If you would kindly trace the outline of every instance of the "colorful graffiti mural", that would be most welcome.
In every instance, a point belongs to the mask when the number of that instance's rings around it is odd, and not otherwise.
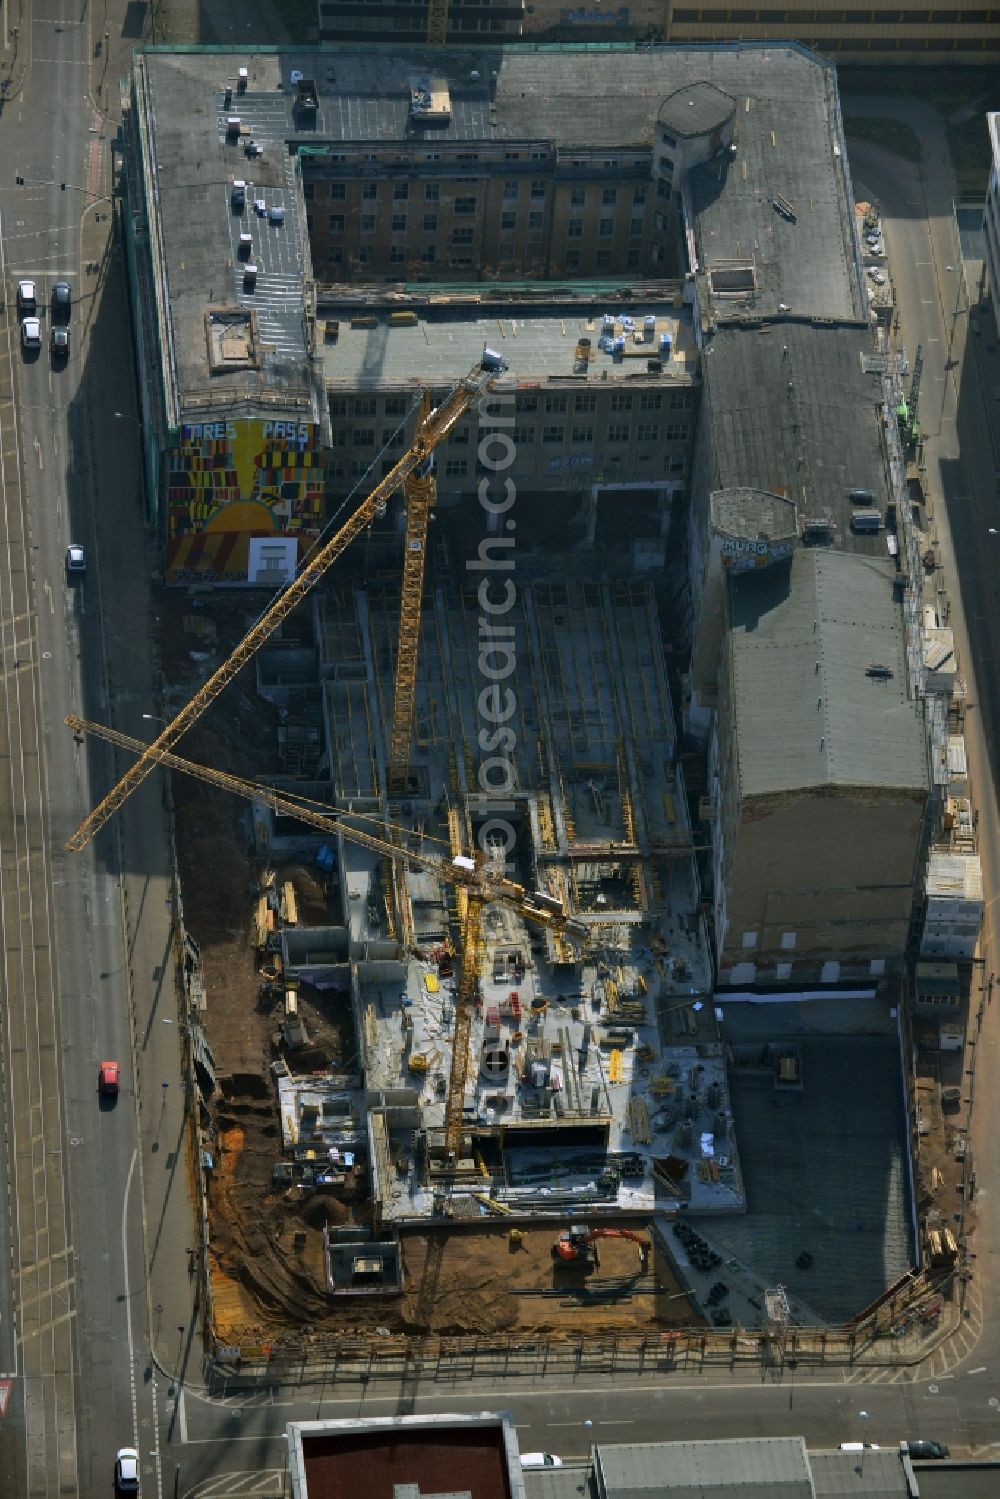
[[[255,419],[185,425],[180,443],[168,452],[166,582],[173,583],[196,581],[238,582],[246,579],[250,538],[270,535],[297,536],[301,557],[323,527],[326,452],[317,445],[318,430],[313,424]]]

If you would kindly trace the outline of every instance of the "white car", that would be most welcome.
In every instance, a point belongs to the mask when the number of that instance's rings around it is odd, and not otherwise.
[[[41,327],[40,320],[34,316],[28,316],[23,319],[21,327],[22,344],[25,349],[35,349],[41,347]]]
[[[139,1488],[138,1451],[130,1447],[124,1447],[117,1452],[114,1474],[115,1487],[118,1494],[136,1494]]]
[[[557,1468],[564,1466],[563,1460],[559,1456],[546,1452],[534,1452],[532,1453],[523,1453],[520,1458],[522,1469]]]
[[[33,281],[25,279],[18,282],[17,295],[17,306],[20,317],[37,313],[36,287]]]

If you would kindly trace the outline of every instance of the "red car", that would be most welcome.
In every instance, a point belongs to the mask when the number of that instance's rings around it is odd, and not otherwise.
[[[105,1061],[100,1064],[99,1073],[99,1092],[102,1096],[111,1097],[117,1097],[119,1091],[120,1071],[119,1063],[113,1061]]]

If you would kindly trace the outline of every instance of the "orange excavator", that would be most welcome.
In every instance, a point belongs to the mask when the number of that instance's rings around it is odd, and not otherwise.
[[[583,1224],[575,1224],[561,1234],[552,1247],[552,1257],[567,1262],[577,1262],[598,1264],[596,1241],[605,1238],[626,1239],[639,1245],[640,1258],[644,1269],[649,1263],[650,1243],[646,1236],[624,1228],[602,1227],[591,1229]]]

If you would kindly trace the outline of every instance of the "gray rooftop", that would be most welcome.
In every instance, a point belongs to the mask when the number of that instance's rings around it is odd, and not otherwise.
[[[770,492],[741,486],[730,489],[716,490],[710,497],[712,526],[725,536],[753,541],[769,541],[787,540],[797,536],[797,514],[794,502],[783,496]]]
[[[287,123],[284,98],[274,92],[278,71],[275,59],[255,60],[251,88],[233,107],[264,149],[264,156],[248,160],[240,143],[227,142],[222,84],[236,72],[236,57],[153,50],[138,56],[136,70],[148,179],[155,174],[154,262],[162,291],[160,314],[169,326],[163,338],[170,367],[165,383],[176,423],[249,415],[319,420],[322,414],[307,348],[304,289],[309,277],[309,255],[295,165],[284,145]],[[205,319],[209,309],[253,311],[256,315],[256,366],[212,370]],[[236,251],[240,231],[251,231],[258,276],[255,292],[244,291],[242,267]],[[230,186],[234,177],[247,183],[247,205],[242,217],[232,211]],[[273,224],[253,211],[255,198],[285,210],[282,224]]]
[[[730,590],[733,713],[742,796],[759,796],[815,787],[887,787],[903,791],[925,789],[928,783],[927,752],[919,705],[909,700],[900,611],[892,596],[893,567],[890,561],[799,546],[789,563],[732,578]]]
[[[803,1437],[776,1437],[772,1438],[745,1438],[638,1445],[599,1446],[595,1454],[599,1493],[607,1499],[624,1499],[652,1493],[669,1494],[680,1499],[730,1499],[734,1492],[756,1490],[770,1499],[815,1499]]]
[[[894,1445],[885,1450],[866,1449],[862,1466],[860,1453],[846,1453],[838,1450],[810,1452],[810,1461],[815,1487],[816,1499],[838,1499],[842,1496],[857,1496],[861,1499],[907,1499],[910,1493],[898,1448]],[[957,1495],[957,1489],[948,1492]]]
[[[735,112],[736,100],[709,82],[699,81],[677,90],[662,105],[658,114],[658,123],[677,136],[686,138],[710,132],[721,127]]]
[[[880,379],[864,370],[865,357],[873,351],[869,332],[863,327],[817,327],[807,323],[777,321],[756,327],[726,325],[711,338],[703,367],[703,420],[708,423],[713,468],[712,489],[749,487],[786,495],[795,501],[803,518],[828,517],[834,524],[833,543],[837,548],[887,557],[885,536],[855,536],[850,529],[852,488],[871,490],[874,504],[885,516],[887,497],[880,437]]]
[[[590,378],[611,380],[647,374],[646,360],[659,356],[659,335],[669,333],[672,340],[671,354],[661,374],[649,378],[688,381],[696,372],[697,353],[689,311],[668,309],[661,305],[607,305],[617,320],[629,316],[640,331],[647,313],[656,319],[655,338],[640,344],[629,344],[629,356],[616,360],[598,348],[602,325],[601,314],[590,309],[558,315],[531,309],[527,316],[478,317],[460,309],[446,320],[423,320],[411,326],[392,326],[384,314],[372,328],[353,328],[341,318],[337,341],[323,344],[324,375],[328,385],[362,390],[401,386],[419,388],[426,383],[451,385],[478,364],[485,344],[504,355],[514,379],[575,375],[574,353],[580,337],[591,339]]]

